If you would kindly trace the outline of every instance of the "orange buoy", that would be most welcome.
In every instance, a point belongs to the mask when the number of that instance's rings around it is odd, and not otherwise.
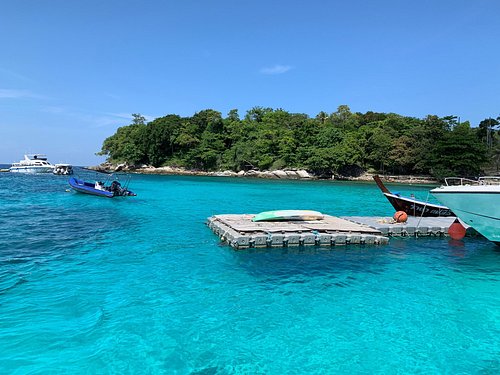
[[[455,220],[450,226],[448,229],[448,233],[453,240],[460,240],[464,238],[466,234],[466,230],[463,225],[462,225],[458,219],[455,219]]]
[[[396,222],[400,223],[404,223],[407,221],[408,217],[406,213],[407,212],[402,211],[398,211],[394,214],[393,218]]]

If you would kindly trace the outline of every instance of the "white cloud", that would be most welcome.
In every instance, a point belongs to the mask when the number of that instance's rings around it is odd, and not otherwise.
[[[18,80],[24,81],[27,82],[33,82],[33,80],[23,75],[18,73],[11,70],[0,67],[0,75],[1,75]]]
[[[96,128],[123,126],[128,125],[132,122],[133,118],[131,114],[126,112],[112,113],[93,113],[81,109],[68,107],[56,106],[41,106],[40,110],[46,113],[62,116],[84,123],[88,124],[88,126]],[[148,122],[154,120],[155,117],[148,115],[143,115]]]
[[[0,98],[22,98],[29,97],[31,96],[29,91],[25,90],[13,89],[0,89]]]
[[[132,120],[133,118],[132,114],[128,113],[107,113],[107,115],[108,115],[122,119]],[[155,119],[156,117],[149,115],[140,114],[144,117],[145,117],[146,121],[151,121]]]
[[[104,114],[98,113],[91,113],[75,108],[59,106],[41,106],[40,109],[43,112],[58,116],[59,117],[63,116],[67,118],[81,123],[85,123],[89,126],[98,128],[103,127],[114,126],[127,125],[132,118],[132,116],[127,114],[114,114],[108,113]]]
[[[92,123],[95,127],[99,128],[102,127],[117,126],[121,126],[128,125],[128,121],[126,122],[125,122],[119,118],[106,116],[87,115],[83,117],[89,122]]]
[[[108,97],[116,100],[120,99],[120,96],[117,95],[109,92],[107,92],[103,93],[103,94]]]
[[[131,120],[133,119],[132,115],[129,113],[121,112],[123,113],[107,113],[107,115],[111,115],[110,116],[124,119]]]
[[[265,67],[260,70],[261,73],[270,75],[283,74],[287,72],[292,69],[292,67],[287,65],[275,65],[271,67]]]
[[[47,97],[34,93],[33,92],[29,90],[19,89],[1,89],[0,87],[0,99],[23,99],[27,98],[42,99],[47,99]]]
[[[41,108],[43,112],[45,112],[54,114],[58,114],[65,113],[66,111],[66,109],[62,107],[54,106],[44,106]]]

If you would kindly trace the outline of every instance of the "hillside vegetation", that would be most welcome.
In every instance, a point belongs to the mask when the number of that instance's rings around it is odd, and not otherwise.
[[[492,170],[498,170],[500,159],[499,123],[498,119],[486,119],[473,129],[467,121],[460,124],[456,116],[441,117],[430,115],[422,119],[390,113],[352,113],[348,106],[342,105],[333,113],[320,112],[314,119],[304,114],[290,113],[282,109],[256,107],[250,110],[241,119],[237,110],[231,110],[224,118],[220,112],[211,109],[203,110],[190,117],[183,117],[173,114],[157,118],[147,123],[142,115],[134,114],[132,124],[118,128],[117,132],[105,140],[99,155],[106,155],[112,163],[126,162],[135,165],[174,166],[203,171],[228,170],[235,171],[253,169],[268,170],[301,168],[321,177],[330,177],[334,175],[352,176],[368,170],[393,174],[427,174],[439,178],[450,175],[478,176],[486,166]]]

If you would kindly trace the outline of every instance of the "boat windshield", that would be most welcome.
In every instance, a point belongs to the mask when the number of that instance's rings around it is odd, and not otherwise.
[[[477,186],[482,185],[500,185],[500,176],[483,176],[485,177],[480,177],[476,180],[464,178],[455,177],[445,178],[445,182],[446,186],[465,186],[469,185],[469,186],[473,185]]]

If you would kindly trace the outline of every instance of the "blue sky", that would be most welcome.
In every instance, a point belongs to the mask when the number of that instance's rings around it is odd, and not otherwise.
[[[500,115],[500,0],[441,0],[260,1],[186,0],[182,1],[74,0],[3,0],[0,9],[0,162],[7,163],[21,159],[25,152],[45,152],[52,162],[68,162],[80,165],[98,164],[104,159],[93,154],[100,150],[103,140],[119,127],[130,123],[131,113],[141,113],[150,119],[172,113],[188,116],[209,107],[224,114],[235,107],[242,115],[254,106],[278,108],[314,116],[321,111],[332,112],[341,104],[348,104],[353,112],[379,111],[418,117],[455,115],[476,125],[483,119]]]

